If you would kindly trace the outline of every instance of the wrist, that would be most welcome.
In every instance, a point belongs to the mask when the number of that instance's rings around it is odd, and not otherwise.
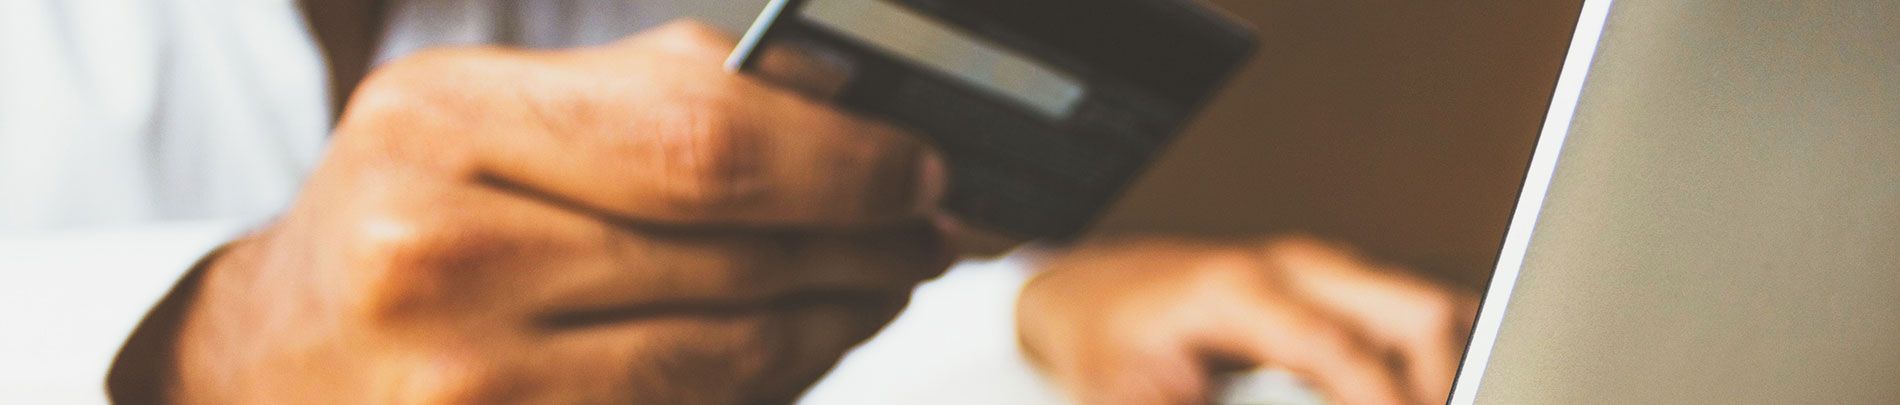
[[[242,239],[222,245],[199,259],[143,318],[115,357],[106,378],[107,395],[114,404],[158,404],[175,402],[180,386],[181,359],[178,345],[192,309],[211,268],[226,260],[234,248],[242,243]]]

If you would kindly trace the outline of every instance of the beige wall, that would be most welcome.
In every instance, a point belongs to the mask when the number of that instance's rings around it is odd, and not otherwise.
[[[1097,228],[1106,233],[1137,231],[1222,236],[1301,231],[1351,242],[1382,258],[1426,269],[1472,286],[1481,285],[1488,276],[1579,10],[1581,1],[1487,1],[1463,2],[1284,0],[1230,0],[1217,2],[1260,28],[1264,45],[1255,61]]]

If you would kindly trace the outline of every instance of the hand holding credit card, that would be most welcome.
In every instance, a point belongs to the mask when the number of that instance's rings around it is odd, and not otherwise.
[[[947,157],[951,182],[944,207],[962,223],[979,231],[1014,239],[1068,240],[1081,233],[1156,155],[1255,48],[1255,37],[1247,27],[1192,0],[773,0],[728,60],[728,69],[755,75],[827,99],[843,109],[895,123],[921,134]],[[767,55],[780,49],[805,56],[800,63],[774,63]]]

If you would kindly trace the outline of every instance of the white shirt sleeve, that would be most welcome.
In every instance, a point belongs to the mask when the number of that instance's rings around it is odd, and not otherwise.
[[[1029,363],[1018,347],[1015,310],[1018,294],[1033,272],[1020,254],[995,260],[962,262],[938,279],[922,284],[914,291],[911,302],[893,322],[868,341],[847,354],[835,368],[804,395],[798,403],[806,405],[852,404],[1026,404],[1059,404],[1068,402],[1060,390]]]
[[[103,382],[115,355],[142,318],[198,258],[242,232],[239,221],[198,221],[156,224],[136,227],[23,235],[0,235],[0,331],[0,379],[0,403],[66,404],[106,402]]]
[[[326,68],[293,0],[251,0],[235,2],[180,0],[106,1],[0,0],[0,232],[43,231],[210,218],[266,218],[283,209],[318,158],[329,123]]]
[[[200,256],[236,234],[241,224],[274,215],[292,198],[300,181],[320,156],[329,118],[324,64],[293,0],[199,1],[0,0],[0,403],[104,403],[104,377],[121,345],[151,307]],[[231,221],[191,222],[208,218],[239,218]]]

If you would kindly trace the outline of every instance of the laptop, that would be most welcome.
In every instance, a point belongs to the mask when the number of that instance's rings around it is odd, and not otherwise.
[[[1449,403],[1724,403],[1900,403],[1900,3],[1886,2],[1657,2],[1586,0],[1526,179]]]

